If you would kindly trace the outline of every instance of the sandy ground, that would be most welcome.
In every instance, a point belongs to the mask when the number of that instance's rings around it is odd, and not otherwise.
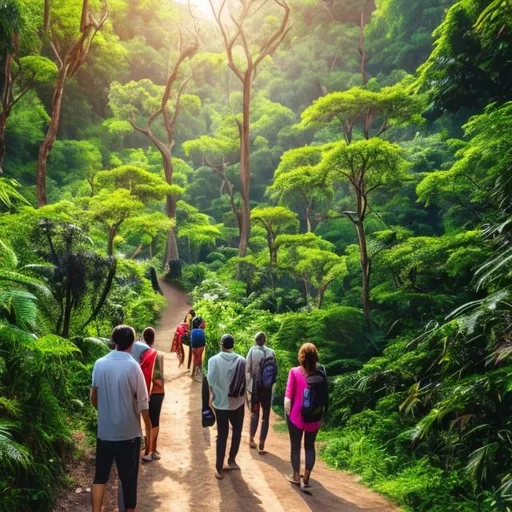
[[[288,435],[284,433],[278,433],[271,427],[266,445],[267,455],[260,455],[248,447],[248,432],[244,431],[240,452],[237,459],[242,471],[226,471],[224,480],[218,482],[214,476],[215,441],[216,435],[215,427],[204,430],[201,425],[201,385],[190,378],[185,370],[179,369],[175,354],[168,354],[175,327],[183,318],[188,308],[185,295],[164,284],[163,289],[168,301],[168,307],[157,334],[157,349],[166,352],[166,394],[161,417],[161,429],[158,448],[162,455],[161,460],[142,465],[139,480],[139,495],[138,510],[145,512],[193,512],[197,511],[248,512],[312,512],[399,511],[383,498],[360,485],[355,478],[342,472],[330,470],[319,459],[312,476],[312,496],[306,495],[286,481],[283,475],[290,472]],[[87,493],[77,495],[72,489],[55,510],[78,512],[89,510]],[[112,485],[108,490],[109,498],[105,511],[113,511],[115,489]],[[246,428],[249,423],[246,410]],[[272,422],[280,420],[273,416]]]

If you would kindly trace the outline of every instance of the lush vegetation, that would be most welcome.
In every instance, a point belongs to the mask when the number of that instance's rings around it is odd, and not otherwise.
[[[512,511],[512,317],[510,294],[512,264],[512,144],[512,6],[509,0],[311,0],[177,3],[167,0],[36,0],[6,0],[0,3],[0,354],[0,510],[50,510],[77,432],[90,430],[95,420],[87,398],[91,363],[107,350],[105,342],[113,325],[124,321],[139,329],[157,321],[163,304],[155,277],[160,274],[190,290],[196,307],[207,320],[210,340],[232,330],[243,352],[257,330],[266,330],[281,363],[275,405],[281,404],[287,369],[294,364],[298,347],[305,341],[316,342],[329,374],[332,404],[323,434],[325,459],[334,467],[361,474],[363,481],[412,511]]]

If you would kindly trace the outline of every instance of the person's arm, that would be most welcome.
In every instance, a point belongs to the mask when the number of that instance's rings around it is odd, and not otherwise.
[[[143,373],[139,366],[135,366],[135,399],[137,404],[137,408],[143,419],[145,425],[146,441],[146,454],[149,453],[152,425],[149,416],[149,399],[146,384]]]
[[[93,407],[97,410],[98,408],[98,388],[96,387],[91,387],[90,390],[90,401]]]
[[[213,388],[213,383],[216,375],[214,362],[213,362],[211,358],[208,362],[207,380],[209,385],[209,405],[213,408],[214,393]]]
[[[98,408],[98,389],[96,375],[96,364],[93,369],[92,375],[92,379],[90,391],[90,401],[93,407],[97,410]]]
[[[141,415],[144,422],[145,428],[145,436],[146,440],[145,445],[145,455],[148,455],[150,453],[151,437],[152,426],[151,423],[148,409],[141,411]]]
[[[295,391],[295,377],[292,368],[289,373],[285,395],[284,403],[284,407],[286,415],[289,416],[291,412],[292,401]]]

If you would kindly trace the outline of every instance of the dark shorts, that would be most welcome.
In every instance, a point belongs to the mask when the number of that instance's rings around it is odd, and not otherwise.
[[[104,441],[97,438],[96,457],[96,469],[94,481],[95,484],[106,484],[108,481],[113,461],[115,460],[119,478],[122,484],[125,507],[129,509],[136,508],[137,498],[137,488],[140,454],[141,438],[135,438],[135,439],[123,441]]]
[[[159,422],[163,401],[166,394],[151,394],[149,402],[149,414],[152,426],[153,427],[159,427]]]

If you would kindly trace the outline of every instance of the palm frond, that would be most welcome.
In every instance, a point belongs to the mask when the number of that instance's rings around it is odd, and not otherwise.
[[[37,313],[36,297],[28,292],[20,290],[0,290],[0,310],[3,309],[9,321],[18,327],[25,329],[33,328],[36,325]]]
[[[18,427],[15,423],[3,421],[0,424],[0,461],[8,467],[12,469],[19,468],[26,468],[31,464],[31,459],[27,449],[13,440],[10,431]]]
[[[35,278],[14,271],[2,269],[0,267],[0,281],[6,281],[15,283],[29,288],[42,294],[47,297],[51,296],[51,292],[45,284],[45,283]]]

